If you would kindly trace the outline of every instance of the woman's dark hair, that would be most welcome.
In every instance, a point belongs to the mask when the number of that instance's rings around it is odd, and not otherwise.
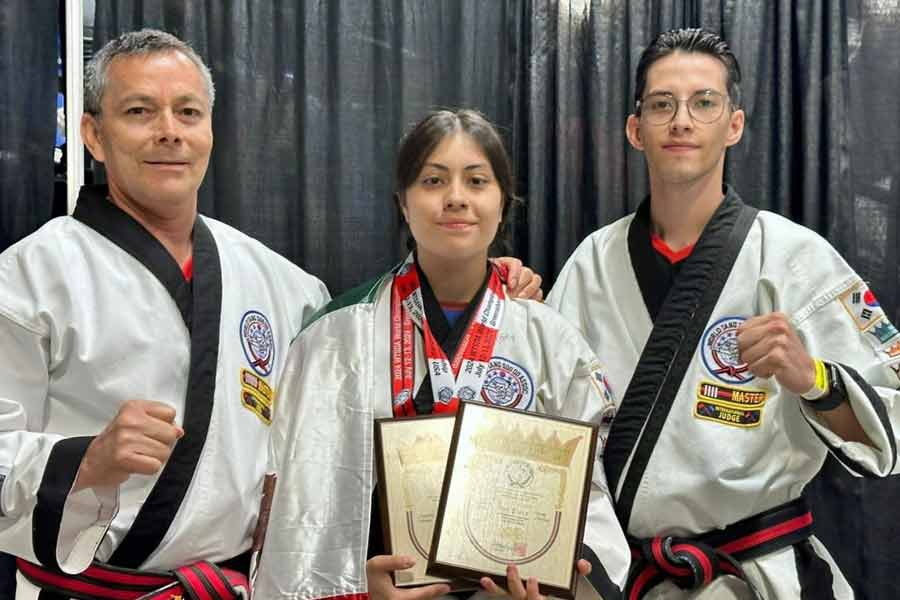
[[[415,183],[427,159],[446,137],[458,133],[465,133],[477,143],[487,158],[501,191],[503,204],[499,229],[491,247],[491,251],[509,251],[508,229],[510,209],[520,202],[514,191],[515,180],[510,160],[498,131],[490,121],[477,111],[466,109],[433,111],[417,123],[402,139],[396,158],[394,199],[399,211],[401,194]],[[407,244],[410,249],[414,248],[415,241],[410,235]]]
[[[677,29],[664,32],[658,35],[650,45],[642,52],[636,71],[635,104],[643,99],[647,80],[647,72],[653,63],[677,51],[703,53],[718,59],[726,68],[726,86],[732,107],[736,108],[741,105],[740,90],[741,73],[737,59],[726,42],[717,34],[711,31],[693,28],[695,29]]]

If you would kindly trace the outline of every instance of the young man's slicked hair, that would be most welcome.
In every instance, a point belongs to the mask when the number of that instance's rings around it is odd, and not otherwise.
[[[737,108],[741,106],[740,89],[741,73],[737,59],[726,42],[716,33],[704,29],[693,28],[670,30],[659,34],[641,55],[636,71],[635,104],[642,100],[646,87],[647,73],[654,62],[676,52],[690,52],[707,54],[719,60],[725,66],[727,75],[726,80],[727,91],[732,107]]]
[[[107,74],[109,66],[116,57],[123,57],[161,53],[175,51],[180,52],[196,65],[205,83],[211,112],[214,103],[215,90],[210,70],[190,45],[173,35],[163,31],[152,29],[143,29],[125,33],[107,43],[96,53],[85,67],[84,82],[84,111],[94,116],[101,115],[101,102],[106,85]]]

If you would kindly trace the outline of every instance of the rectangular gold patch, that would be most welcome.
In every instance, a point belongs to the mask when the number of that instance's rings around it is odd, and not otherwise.
[[[258,416],[263,423],[267,425],[271,424],[274,396],[274,391],[270,385],[263,379],[254,373],[246,369],[242,369],[240,377],[241,389],[241,399],[243,406],[251,411]]]
[[[724,385],[707,381],[702,381],[698,386],[696,403],[694,409],[694,416],[700,419],[712,421],[735,427],[748,428],[755,428],[761,424],[762,410],[767,400],[767,392],[764,390],[748,389]]]

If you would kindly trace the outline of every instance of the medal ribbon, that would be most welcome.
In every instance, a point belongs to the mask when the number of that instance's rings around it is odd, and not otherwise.
[[[480,392],[484,381],[502,320],[506,299],[498,272],[492,267],[487,286],[478,309],[469,324],[451,362],[433,335],[427,322],[417,268],[410,255],[394,277],[391,300],[391,343],[392,399],[394,416],[411,416],[416,414],[413,399],[415,357],[413,327],[417,325],[423,334],[425,355],[431,379],[435,413],[455,413],[460,399],[473,401]]]

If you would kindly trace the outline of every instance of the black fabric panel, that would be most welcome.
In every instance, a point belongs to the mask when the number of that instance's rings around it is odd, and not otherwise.
[[[32,544],[37,558],[44,566],[55,569],[59,568],[56,557],[56,551],[65,502],[74,483],[82,460],[94,436],[66,438],[58,441],[51,450],[37,494],[37,501],[33,514]]]
[[[56,98],[59,85],[57,74],[57,37],[60,33],[57,2],[28,2],[0,1],[0,251],[35,230],[52,217],[54,196],[54,163],[53,158],[57,120]]]
[[[591,572],[586,578],[603,600],[620,600],[623,596],[623,592],[613,583],[599,558],[593,550],[586,544],[582,544],[582,558],[590,562],[592,568]]]
[[[801,589],[801,600],[834,600],[833,585],[833,575],[827,562],[816,554],[809,539],[794,545],[795,562]]]
[[[386,548],[382,526],[381,505],[377,485],[373,490],[371,505],[370,524],[368,536],[367,555],[367,559],[379,555],[385,554]]]
[[[162,284],[176,303],[187,328],[191,330],[192,310],[191,285],[185,279],[182,271],[176,260],[155,237],[133,218],[108,200],[109,192],[106,185],[82,186],[73,216],[95,230],[127,252],[148,269]]]
[[[672,264],[652,247],[650,220],[650,198],[648,197],[638,208],[629,228],[628,235],[628,247],[636,278],[647,310],[654,323],[682,266],[684,261]]]
[[[218,251],[213,237],[202,218],[197,217],[193,233],[193,327],[191,331],[191,355],[183,429],[185,434],[176,445],[156,484],[140,510],[131,528],[109,561],[113,565],[137,569],[159,545],[173,520],[189,487],[206,439],[214,403],[222,298],[222,277]]]

